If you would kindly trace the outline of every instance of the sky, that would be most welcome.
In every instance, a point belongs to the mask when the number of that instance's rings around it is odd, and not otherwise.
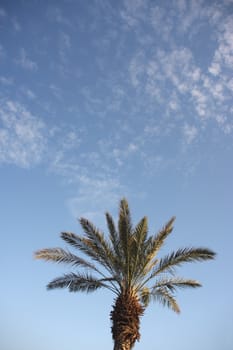
[[[176,215],[174,231],[161,251],[161,256],[182,246],[208,247],[218,253],[215,261],[182,266],[176,273],[180,276],[199,280],[204,286],[196,290],[182,290],[176,295],[182,312],[179,316],[158,304],[150,304],[141,322],[141,339],[134,349],[213,350],[231,350],[233,345],[232,254],[233,142],[233,0],[179,0],[102,0],[78,1],[0,0],[0,237],[1,243],[0,266],[1,279],[0,298],[0,349],[5,350],[71,350],[100,348],[104,350],[112,348],[109,316],[114,300],[110,292],[102,290],[90,295],[71,293],[65,290],[46,291],[46,283],[70,270],[66,267],[33,260],[33,251],[48,247],[67,247],[59,237],[61,231],[82,232],[77,218],[86,217],[106,232],[104,213],[108,210],[116,219],[120,198],[127,197],[131,209],[134,224],[143,216],[148,215],[150,234],[156,233],[171,216]]]

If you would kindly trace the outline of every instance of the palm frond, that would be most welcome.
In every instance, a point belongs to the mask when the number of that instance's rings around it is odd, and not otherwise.
[[[134,281],[137,275],[140,270],[142,262],[144,255],[144,246],[147,238],[148,228],[147,217],[143,217],[138,224],[137,224],[132,233],[132,239],[130,255],[131,265],[132,265],[131,276],[131,277]]]
[[[123,265],[124,280],[123,283],[127,285],[129,284],[130,276],[130,268],[129,264],[130,254],[130,241],[132,228],[131,217],[129,208],[127,200],[123,198],[120,202],[119,212],[118,229],[120,241],[120,249],[122,253],[122,257],[124,262]]]
[[[115,260],[114,253],[109,243],[105,238],[103,233],[99,230],[88,220],[84,218],[80,218],[80,223],[87,236],[89,242],[98,255],[100,255],[106,266],[113,272],[114,270],[114,264]]]
[[[152,292],[159,288],[164,287],[165,287],[171,291],[172,292],[173,292],[178,288],[192,288],[201,287],[201,284],[197,281],[196,280],[184,279],[176,277],[177,278],[168,278],[164,279],[164,278],[157,281],[155,285],[153,285],[152,290]]]
[[[128,255],[129,241],[131,233],[132,225],[131,221],[131,217],[129,208],[128,203],[126,199],[122,199],[120,202],[119,214],[118,227],[120,242],[123,250],[126,256]]]
[[[107,244],[107,242],[105,241],[103,233],[99,230],[88,220],[84,218],[80,218],[80,223],[88,239],[93,242],[93,244],[97,246],[98,248],[99,249],[104,251],[104,250],[108,249]]]
[[[173,224],[175,220],[175,216],[173,216],[164,226],[151,240],[149,243],[150,243],[147,248],[147,250],[146,252],[148,261],[151,261],[156,255],[164,243],[165,240],[172,231],[173,229]]]
[[[182,263],[189,262],[202,261],[214,259],[214,258],[216,254],[212,251],[206,248],[182,248],[177,250],[177,251],[170,254],[161,259],[160,260],[158,267],[153,271],[150,277],[151,278],[165,271],[172,273],[174,272],[174,267],[181,265]]]
[[[111,215],[108,212],[105,214],[108,228],[110,236],[110,239],[112,243],[113,249],[114,247],[115,252],[119,254],[119,235],[116,229],[114,221]]]
[[[63,240],[84,253],[92,259],[100,264],[106,268],[108,268],[108,266],[106,266],[106,263],[103,257],[90,240],[87,239],[70,232],[61,232],[61,237]]]
[[[98,272],[98,271],[94,265],[83,259],[61,248],[47,248],[49,249],[44,249],[36,251],[34,255],[36,259],[41,259],[46,261],[50,261],[60,263],[66,263],[70,264],[74,266],[81,266],[87,268],[89,268]]]
[[[180,309],[173,295],[170,293],[169,292],[166,287],[161,287],[155,290],[156,291],[151,292],[151,296],[154,300],[159,302],[164,306],[166,306],[172,309],[174,312],[179,313],[180,313]]]
[[[145,243],[144,242],[143,253],[144,253],[140,260],[141,260],[140,269],[138,275],[137,273],[137,278],[141,276],[144,277],[151,271],[156,264],[157,264],[158,260],[156,259],[155,258],[162,245],[163,245],[165,240],[172,231],[173,229],[173,224],[175,220],[175,219],[174,215],[164,226],[154,237],[149,237]]]
[[[113,254],[112,255],[113,264],[117,277],[118,275],[118,279],[119,285],[122,278],[122,276],[126,274],[126,265],[124,259],[124,254],[122,254],[122,250],[121,247],[119,234],[117,230],[113,219],[111,215],[108,212],[104,215],[106,215],[107,226],[108,226],[110,240],[112,244],[112,250]]]
[[[111,288],[102,281],[88,274],[83,275],[79,274],[71,273],[70,274],[66,274],[53,280],[47,285],[47,289],[50,290],[60,288],[68,288],[70,292],[92,292],[100,288]]]
[[[145,287],[141,289],[140,292],[140,300],[145,308],[146,307],[148,306],[151,299],[151,292],[149,288],[147,287]]]

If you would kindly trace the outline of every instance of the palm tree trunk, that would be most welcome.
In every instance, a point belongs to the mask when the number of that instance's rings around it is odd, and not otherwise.
[[[142,316],[144,309],[140,303],[136,295],[131,292],[127,291],[128,292],[121,293],[117,299],[110,315],[112,322],[112,337],[114,341],[114,350],[131,350],[134,345],[137,339],[138,342],[140,338],[139,327],[140,329],[140,316]]]
[[[130,350],[133,348],[131,347],[129,342],[125,342],[124,344],[120,343],[119,344],[116,340],[114,346],[114,350]]]

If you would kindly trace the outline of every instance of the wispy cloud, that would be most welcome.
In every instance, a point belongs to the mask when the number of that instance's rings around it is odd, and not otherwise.
[[[223,20],[225,21],[219,25],[218,30],[218,46],[215,52],[213,60],[209,68],[210,73],[211,73],[218,76],[221,71],[223,66],[225,66],[232,69],[233,67],[233,21],[232,16],[229,16]]]
[[[124,190],[118,181],[114,179],[99,179],[95,177],[91,176],[83,176],[79,178],[79,189],[76,195],[68,200],[67,204],[71,211],[74,216],[79,217],[81,216],[86,217],[98,223],[102,223],[104,218],[103,215],[106,211],[112,208],[117,203],[124,192]]]
[[[53,151],[53,155],[51,159],[50,171],[61,177],[66,185],[72,186],[74,195],[69,197],[66,201],[68,208],[75,217],[83,216],[98,222],[103,222],[103,213],[114,205],[119,200],[119,196],[123,193],[123,188],[118,177],[110,173],[109,169],[105,167],[103,158],[100,153],[98,146],[96,151],[84,151],[85,140],[83,139],[85,131],[72,130],[68,128],[66,132],[60,128],[56,129],[52,137],[54,140],[59,138],[59,142],[52,147]],[[133,144],[128,147],[134,152]],[[63,137],[60,136],[63,131]]]
[[[5,163],[14,164],[20,167],[27,168],[35,164],[38,164],[42,159],[45,148],[46,140],[43,134],[45,126],[43,122],[40,118],[34,116],[22,105],[13,101],[9,100],[7,101],[1,101],[0,106],[0,120],[1,124],[0,131],[0,163]]]
[[[198,134],[198,130],[194,125],[190,125],[186,123],[185,124],[183,128],[183,131],[187,144],[190,144],[194,141]]]
[[[47,16],[50,20],[62,25],[71,26],[71,23],[68,18],[67,18],[59,7],[49,7],[48,11],[47,12]]]
[[[38,67],[37,63],[29,58],[27,53],[25,49],[21,47],[19,57],[16,61],[16,63],[20,65],[23,69],[34,71],[38,69]]]
[[[21,30],[21,26],[17,19],[14,17],[12,19],[12,23],[13,27],[16,32],[20,32]]]
[[[4,47],[0,44],[0,59],[4,58],[6,54]]]
[[[0,8],[0,17],[6,17],[7,15],[6,11],[2,8]]]
[[[4,85],[8,85],[8,86],[13,84],[14,83],[14,79],[12,77],[0,76],[0,83]]]
[[[124,7],[121,12],[121,17],[129,27],[135,27],[141,20],[145,19],[144,14],[144,10],[146,6],[146,1],[142,0],[134,0],[136,1],[129,0],[125,0],[123,1]]]

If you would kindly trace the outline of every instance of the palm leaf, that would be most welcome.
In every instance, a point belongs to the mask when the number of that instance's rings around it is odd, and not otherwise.
[[[174,215],[164,226],[149,242],[149,244],[146,251],[147,259],[149,261],[151,261],[156,255],[164,243],[165,240],[172,231],[173,229],[173,224],[175,220],[175,219]]]
[[[47,286],[48,290],[60,288],[68,288],[70,292],[75,292],[79,291],[84,292],[92,292],[100,288],[109,288],[107,285],[102,282],[102,280],[99,280],[92,276],[87,274],[83,275],[79,274],[71,273],[69,274],[65,274],[63,277],[59,277],[51,281]]]
[[[152,291],[154,291],[158,288],[165,287],[171,291],[172,292],[173,292],[177,289],[175,288],[192,288],[201,287],[201,284],[197,281],[188,279],[176,278],[169,278],[165,279],[162,279],[158,280],[154,286],[152,287]]]
[[[46,261],[50,261],[60,263],[66,263],[70,264],[74,266],[81,266],[87,268],[89,268],[98,272],[98,271],[94,265],[79,257],[61,248],[47,248],[49,249],[44,249],[36,251],[35,254],[35,258],[38,259],[42,259]]]
[[[129,240],[131,235],[131,231],[132,227],[131,218],[128,202],[127,203],[126,199],[122,199],[120,202],[119,214],[118,227],[120,242],[124,253],[126,258],[128,257]]]
[[[122,253],[123,263],[123,271],[124,276],[122,281],[125,286],[129,286],[130,280],[130,268],[129,264],[130,254],[130,244],[131,232],[132,228],[131,217],[129,208],[128,203],[126,199],[122,199],[120,202],[119,215],[118,225],[118,229],[120,241],[120,249]]]
[[[159,302],[164,306],[166,306],[172,309],[174,312],[179,313],[180,313],[180,309],[175,299],[171,293],[170,294],[166,287],[161,287],[151,292],[151,296],[154,300]]]
[[[87,239],[79,236],[76,234],[69,232],[62,232],[61,234],[61,238],[72,246],[78,249],[95,261],[96,261],[103,266],[108,269],[108,267],[103,257],[90,240]]]
[[[87,236],[89,242],[98,255],[100,255],[105,264],[110,270],[110,271],[114,272],[114,265],[115,259],[113,251],[108,242],[104,237],[104,234],[97,229],[90,221],[84,218],[80,218],[80,223]]]
[[[214,259],[214,258],[216,254],[212,251],[206,248],[182,248],[177,250],[177,251],[170,254],[161,259],[160,260],[159,265],[152,273],[150,277],[151,278],[165,271],[172,273],[174,272],[174,267],[186,262],[204,261],[207,260]]]
[[[147,217],[143,217],[138,224],[137,224],[132,233],[132,238],[133,242],[131,244],[131,250],[130,254],[132,262],[132,267],[131,276],[134,281],[137,275],[140,270],[144,253],[144,245],[146,241],[148,230]]]
[[[116,229],[114,221],[111,215],[108,212],[105,214],[108,228],[110,236],[110,239],[112,243],[112,245],[114,249],[118,256],[119,254],[119,235]]]
[[[141,257],[141,265],[138,276],[146,276],[157,263],[158,259],[154,259],[161,247],[164,243],[165,240],[172,231],[173,229],[173,224],[175,220],[175,219],[174,215],[164,226],[154,237],[149,237],[149,238],[144,244],[144,256]]]

